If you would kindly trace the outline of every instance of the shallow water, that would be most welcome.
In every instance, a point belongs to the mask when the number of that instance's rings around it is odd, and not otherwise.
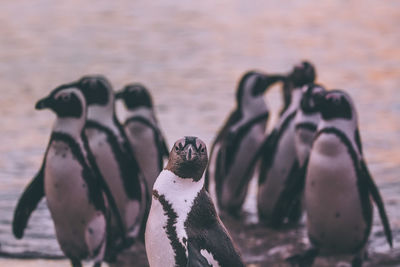
[[[354,97],[359,114],[359,121],[366,159],[383,196],[394,232],[395,246],[390,252],[385,242],[380,222],[376,215],[370,243],[371,264],[384,266],[387,262],[400,265],[399,253],[400,205],[400,184],[398,176],[400,172],[400,95],[398,91],[400,83],[400,2],[395,0],[379,1],[366,0],[290,1],[255,1],[233,0],[192,2],[159,0],[153,1],[87,1],[83,2],[75,0],[59,2],[47,0],[16,0],[0,2],[0,93],[1,134],[0,147],[0,251],[7,253],[23,253],[61,255],[54,237],[54,232],[45,203],[41,204],[31,219],[24,240],[15,240],[11,234],[10,221],[17,198],[39,168],[55,116],[47,111],[37,112],[33,109],[35,102],[59,84],[74,80],[85,74],[100,73],[106,75],[117,89],[129,82],[138,81],[148,86],[152,92],[160,122],[170,144],[183,135],[197,135],[209,144],[234,105],[234,89],[241,74],[248,69],[259,69],[269,72],[285,72],[302,59],[308,59],[316,65],[319,81],[328,87],[346,89]],[[296,242],[305,240],[302,226],[298,231],[276,232],[251,226],[244,227],[226,220],[248,263],[278,262],[291,251],[302,246],[296,246]],[[275,112],[280,106],[280,97],[278,89],[274,88],[266,94],[266,99]],[[245,207],[254,214],[254,191]]]

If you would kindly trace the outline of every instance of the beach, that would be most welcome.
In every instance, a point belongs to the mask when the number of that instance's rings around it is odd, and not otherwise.
[[[22,240],[15,239],[11,232],[11,223],[14,207],[24,188],[39,170],[55,117],[50,111],[35,111],[34,104],[60,84],[74,81],[87,74],[104,74],[117,91],[130,82],[142,82],[151,91],[159,122],[170,146],[182,136],[193,135],[203,139],[210,148],[217,132],[235,105],[235,92],[239,79],[244,72],[255,69],[270,73],[286,73],[301,60],[310,60],[316,67],[318,81],[330,89],[345,89],[353,98],[358,112],[360,132],[366,160],[384,201],[393,232],[394,246],[391,250],[386,242],[379,216],[375,209],[373,227],[368,246],[369,257],[364,266],[400,266],[400,94],[399,90],[400,80],[400,2],[394,0],[286,1],[228,1],[174,2],[165,0],[145,1],[86,1],[15,0],[0,3],[0,85],[1,140],[0,144],[0,252],[10,257],[0,257],[0,266],[70,266],[67,260],[45,260],[39,258],[63,256],[54,237],[54,228],[44,200],[33,214]],[[304,221],[294,229],[271,230],[257,224],[255,202],[257,183],[253,182],[245,207],[246,217],[241,221],[223,217],[248,266],[288,266],[284,259],[294,253],[304,250],[308,244]],[[282,104],[280,86],[274,86],[264,95],[272,114],[268,124],[268,132],[273,127]],[[334,258],[318,259],[318,266],[333,266],[343,261]],[[122,122],[125,114],[122,104],[117,103],[118,116]],[[141,259],[136,266],[146,266],[142,248]],[[30,259],[20,259],[28,254]]]

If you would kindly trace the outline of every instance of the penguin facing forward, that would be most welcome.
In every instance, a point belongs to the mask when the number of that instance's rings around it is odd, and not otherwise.
[[[315,78],[315,71],[313,66],[309,63],[304,62],[300,65],[295,67],[288,79],[292,79],[289,83],[293,84],[291,91],[291,100],[290,104],[279,119],[277,124],[274,129],[268,136],[259,148],[254,159],[252,160],[253,164],[261,157],[261,163],[259,175],[259,185],[257,197],[257,208],[260,221],[269,226],[275,228],[281,227],[286,221],[289,223],[297,223],[301,218],[303,209],[300,198],[296,201],[292,201],[291,197],[294,186],[299,178],[305,172],[301,169],[297,159],[295,143],[295,117],[299,107],[302,94],[301,88],[307,83],[313,82]]]
[[[210,162],[206,174],[206,187],[219,208],[233,215],[237,215],[240,211],[245,199],[247,193],[248,185],[252,177],[252,173],[246,173],[252,157],[263,140],[267,121],[269,115],[269,111],[264,99],[263,93],[273,84],[279,81],[283,81],[285,77],[277,75],[268,75],[253,71],[245,73],[239,83],[236,94],[236,99],[237,107],[230,115],[225,124],[219,132],[212,146],[210,156]]]
[[[169,155],[169,160],[165,169],[160,173],[153,187],[153,197],[149,216],[146,228],[145,241],[147,256],[151,267],[176,266],[180,267],[193,266],[227,266],[231,267],[244,266],[243,262],[228,233],[217,214],[212,201],[204,187],[204,180],[202,176],[208,162],[206,145],[197,137],[184,137],[175,143]]]
[[[42,166],[39,172],[23,193],[16,207],[13,220],[13,233],[18,239],[22,237],[30,215],[42,198],[46,196],[48,207],[54,223],[57,240],[63,253],[70,259],[72,266],[76,267],[81,266],[81,260],[89,258],[94,259],[96,266],[100,266],[104,255],[106,243],[106,210],[101,183],[87,160],[87,152],[85,148],[84,141],[81,137],[86,119],[86,104],[83,94],[76,88],[55,90],[47,97],[37,102],[36,109],[50,109],[56,113],[57,117],[43,161]]]
[[[320,119],[320,114],[317,108],[317,103],[320,97],[322,97],[326,90],[323,86],[316,84],[309,84],[304,86],[302,90],[302,95],[299,107],[297,111],[294,119],[295,127],[295,146],[300,169],[304,166],[306,160],[310,152],[314,138]]]
[[[83,77],[76,83],[84,94],[88,104],[88,116],[85,128],[85,134],[88,140],[89,146],[95,158],[95,160],[111,192],[115,199],[118,210],[122,218],[122,229],[117,220],[112,220],[111,238],[111,242],[118,243],[122,241],[119,248],[128,247],[132,240],[144,233],[145,219],[148,209],[148,199],[146,182],[141,172],[137,161],[129,145],[126,135],[122,126],[116,118],[115,110],[114,93],[111,85],[107,79],[103,76],[92,75]]]
[[[362,147],[358,130],[357,113],[352,100],[348,94],[339,90],[333,90],[325,93],[318,103],[318,108],[321,114],[321,118],[309,158],[305,184],[305,197],[307,217],[307,225],[308,235],[313,247],[303,255],[300,262],[307,262],[310,266],[318,253],[355,254],[352,264],[353,267],[362,265],[364,250],[371,230],[373,215],[371,197],[376,204],[381,218],[388,243],[392,246],[392,236],[389,223],[379,191],[370,174],[363,156]]]
[[[129,84],[116,94],[116,99],[122,99],[128,112],[128,116],[124,123],[124,127],[127,137],[141,169],[146,179],[149,192],[151,196],[153,184],[163,167],[164,159],[167,159],[169,154],[165,139],[158,124],[153,107],[152,99],[149,91],[142,84]]]

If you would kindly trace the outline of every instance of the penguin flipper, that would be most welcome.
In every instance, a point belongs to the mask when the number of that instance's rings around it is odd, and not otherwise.
[[[362,170],[363,175],[368,184],[368,188],[370,193],[371,194],[373,199],[377,206],[384,229],[385,235],[390,247],[392,247],[392,234],[390,224],[385,209],[384,204],[378,189],[363,159],[360,163]]]
[[[192,209],[189,213],[185,222],[185,226],[189,241],[196,246],[197,245],[199,253],[203,249],[210,253],[215,259],[218,259],[220,266],[245,267],[239,253],[234,244],[229,234],[220,220],[210,197],[204,188],[203,188],[193,202]]]
[[[300,168],[298,161],[296,160],[291,169],[288,180],[286,182],[284,190],[280,196],[274,209],[273,217],[273,221],[271,222],[272,226],[277,227],[281,226],[285,218],[288,218],[289,223],[295,223],[301,219],[302,212],[301,203],[301,197],[303,193],[305,184],[306,173],[308,162],[308,158],[307,158],[304,165]]]
[[[257,162],[259,157],[261,157],[262,161],[261,169],[263,169],[263,175],[259,175],[259,184],[265,182],[266,176],[266,174],[268,170],[271,166],[273,160],[273,156],[278,145],[279,139],[279,133],[278,129],[274,129],[268,136],[267,138],[264,142],[260,147],[253,158],[252,162],[253,166]]]
[[[13,219],[12,224],[12,230],[14,235],[17,239],[21,239],[24,235],[24,231],[26,227],[31,214],[36,208],[40,201],[45,195],[44,188],[44,163],[38,173],[27,187],[22,195],[19,200],[15,210]]]
[[[226,159],[227,163],[226,164],[229,169],[232,164],[234,159],[234,155],[236,155],[240,145],[242,142],[242,140],[247,134],[255,125],[264,121],[264,119],[267,123],[269,117],[269,113],[268,111],[266,112],[261,114],[253,118],[247,122],[237,127],[236,130],[228,132],[226,138],[227,147],[226,152],[228,157]],[[249,175],[245,177],[252,177]]]
[[[261,169],[263,169],[263,172],[266,172],[269,167],[272,157],[268,157],[268,155],[271,155],[271,150],[272,152],[275,143],[277,143],[278,139],[278,130],[274,129],[262,143],[255,153],[248,166],[246,172],[246,176],[249,176],[253,171],[257,162],[262,158],[262,162]],[[261,174],[260,177],[261,179]]]
[[[213,266],[211,265],[210,265],[205,257],[200,253],[199,249],[194,246],[193,242],[192,242],[189,240],[187,244],[188,256],[187,267],[198,267]]]

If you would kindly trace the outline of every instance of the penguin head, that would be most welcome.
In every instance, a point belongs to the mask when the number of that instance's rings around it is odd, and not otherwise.
[[[104,76],[100,75],[88,75],[82,77],[77,83],[78,86],[82,91],[86,99],[88,105],[106,106],[114,101],[112,87],[110,83]]]
[[[331,90],[324,93],[323,97],[319,98],[317,105],[318,109],[320,112],[323,120],[328,121],[337,119],[351,121],[356,119],[356,115],[352,99],[348,94],[341,90]]]
[[[181,178],[190,178],[198,182],[201,178],[208,162],[207,149],[205,143],[197,137],[187,136],[176,141],[169,155],[169,160],[166,168],[174,173]]]
[[[133,83],[135,84],[131,84],[127,85],[120,91],[115,94],[116,99],[121,99],[123,100],[125,105],[128,110],[132,110],[139,107],[147,107],[151,109],[153,107],[152,100],[151,96],[148,90],[143,85],[138,83]]]
[[[289,73],[288,78],[288,80],[292,82],[295,88],[303,87],[305,85],[314,82],[316,78],[316,72],[315,68],[312,63],[311,63],[307,61],[304,61],[299,64],[294,66],[293,70]]]
[[[35,109],[39,110],[46,109],[50,109],[56,113],[59,118],[80,118],[85,116],[85,112],[86,104],[85,99],[82,93],[78,88],[70,87],[58,87],[50,93],[50,95],[38,101],[35,106]]]
[[[260,72],[254,71],[249,71],[243,75],[239,83],[236,93],[236,101],[239,109],[247,103],[251,103],[252,100],[261,96],[261,98],[263,94],[271,83],[267,75]]]
[[[302,96],[300,104],[300,108],[304,114],[313,114],[319,112],[317,105],[321,100],[324,96],[326,89],[322,86],[321,85],[312,83],[307,85],[303,87],[302,92]]]

